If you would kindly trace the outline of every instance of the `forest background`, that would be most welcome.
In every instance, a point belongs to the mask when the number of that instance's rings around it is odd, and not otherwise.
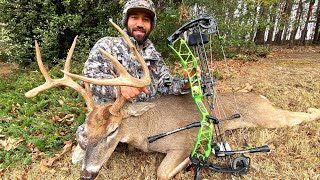
[[[185,22],[201,15],[206,14],[214,17],[217,22],[220,34],[224,39],[224,45],[227,50],[227,56],[232,56],[240,52],[261,56],[265,55],[266,48],[258,49],[257,45],[275,44],[280,45],[295,45],[320,44],[319,30],[320,16],[319,1],[313,0],[232,0],[228,1],[216,0],[171,0],[167,1],[161,0],[154,0],[158,16],[158,21],[156,30],[151,37],[157,48],[167,60],[172,60],[166,56],[169,50],[166,46],[166,38]],[[85,61],[91,48],[98,39],[105,36],[117,36],[118,34],[108,22],[109,17],[121,25],[123,0],[97,1],[73,0],[65,0],[61,1],[51,0],[42,1],[38,0],[26,1],[0,0],[0,7],[1,11],[0,22],[1,33],[0,46],[0,60],[14,62],[23,65],[35,64],[34,47],[34,39],[38,40],[42,47],[43,61],[48,64],[56,64],[63,59],[75,36],[79,35],[77,47],[76,59],[81,62]]]

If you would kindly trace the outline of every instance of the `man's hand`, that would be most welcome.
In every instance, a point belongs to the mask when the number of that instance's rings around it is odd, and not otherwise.
[[[191,77],[192,76],[196,73],[198,74],[197,75],[200,79],[201,77],[201,70],[200,66],[197,66],[196,72],[195,72],[194,68],[190,73]],[[187,77],[187,72],[184,68],[183,73],[183,75],[186,79],[188,76]],[[194,64],[192,63],[191,62],[188,66],[188,68],[192,68]],[[199,62],[199,58],[197,57],[195,58],[197,62]]]
[[[196,73],[197,73],[198,78],[201,78],[201,70],[200,66],[197,66],[196,72],[195,71],[194,69],[190,72],[190,76],[192,76]],[[186,83],[183,88],[184,89],[186,90],[190,88],[190,83]],[[181,72],[183,72],[183,77],[186,78],[188,77],[187,73],[188,74],[186,70],[185,69]],[[193,65],[194,64],[189,64],[189,68],[191,68]],[[197,59],[198,61],[198,58]]]
[[[200,66],[197,66],[196,72],[198,77],[200,78],[201,76],[201,70]],[[188,77],[187,72],[186,70],[181,71],[183,72],[183,77],[187,78]],[[196,73],[195,72],[193,69],[190,73],[190,76],[192,76]],[[192,64],[189,66],[192,67]]]
[[[148,91],[146,87],[140,88],[131,87],[127,86],[121,86],[120,89],[121,94],[128,100],[130,100],[135,97],[139,95],[142,92],[146,93],[147,95]]]

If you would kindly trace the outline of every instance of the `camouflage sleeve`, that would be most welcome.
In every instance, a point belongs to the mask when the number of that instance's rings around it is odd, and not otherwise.
[[[87,77],[94,78],[98,79],[113,78],[111,71],[114,71],[114,68],[110,60],[102,54],[101,55],[100,51],[97,49],[100,48],[112,54],[111,50],[112,44],[112,40],[110,37],[106,37],[101,39],[94,45],[84,66],[84,75]],[[116,95],[116,92],[114,87],[110,86],[101,86],[90,84],[91,92],[92,90],[93,98],[95,103],[101,103],[109,101],[115,99]]]

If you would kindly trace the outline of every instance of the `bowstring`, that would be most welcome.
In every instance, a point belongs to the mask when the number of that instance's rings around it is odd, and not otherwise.
[[[221,37],[220,34],[218,27],[216,27],[217,34],[219,39],[220,47],[223,57],[223,59],[226,71],[227,77],[229,77],[228,80],[230,84],[233,96],[234,105],[233,108],[233,112],[240,113],[239,108],[235,92],[235,79],[231,77],[230,68],[228,65],[227,59],[225,53],[224,48],[222,44],[222,40],[219,38]],[[230,130],[232,138],[235,139],[236,139],[235,136],[234,132],[231,130]],[[239,148],[239,146],[238,141],[234,140],[236,141],[234,141],[237,148]],[[221,109],[224,110],[224,108]],[[221,104],[222,106],[222,103]]]
[[[211,98],[208,97],[210,96],[206,96],[206,103],[211,107],[209,111],[210,111],[210,114],[214,114],[215,104],[219,107],[220,103],[219,102],[219,97],[216,90],[216,84],[213,79],[213,75],[208,63],[208,58],[206,54],[206,51],[203,38],[201,34],[200,35],[200,36],[202,43],[202,48],[204,55],[205,55],[203,60],[201,61],[202,63],[202,68],[205,67],[206,71],[206,75],[209,75],[210,79],[210,85],[209,87],[210,91],[214,91],[213,92],[211,96],[213,97]],[[223,127],[218,124],[214,124],[214,128],[216,137],[216,142],[221,144],[220,145],[226,150],[226,138]],[[212,41],[212,37],[211,39],[212,33],[206,33],[208,34],[210,38],[209,44],[210,56],[211,54],[210,58],[211,66],[213,62],[213,55],[212,57],[213,52],[212,45],[211,47]],[[225,156],[225,162],[229,162],[227,161],[231,158],[229,156]],[[201,33],[200,29],[200,25],[198,25],[198,30],[200,34]],[[222,117],[226,117],[225,112],[223,112],[224,116],[219,116]],[[219,109],[221,108],[217,108],[218,112],[220,113]],[[211,104],[210,102],[211,100]]]

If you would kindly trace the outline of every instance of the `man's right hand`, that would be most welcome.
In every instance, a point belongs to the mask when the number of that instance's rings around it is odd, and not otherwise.
[[[126,98],[124,99],[131,100],[135,97],[137,96],[142,92],[146,93],[147,95],[148,91],[146,87],[140,88],[131,87],[127,86],[121,86],[120,89],[121,94]]]

